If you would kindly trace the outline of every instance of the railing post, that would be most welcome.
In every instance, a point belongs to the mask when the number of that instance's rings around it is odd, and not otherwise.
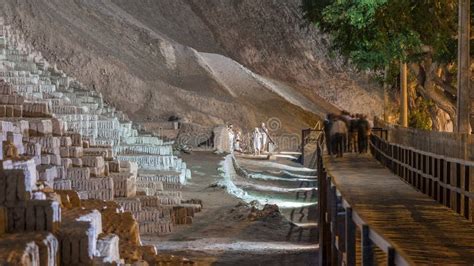
[[[361,235],[361,239],[362,263],[363,266],[372,266],[374,261],[373,260],[373,252],[372,245],[369,234],[370,230],[368,225],[364,224],[365,225],[362,225]]]
[[[465,186],[465,190],[469,192],[473,192],[474,190],[474,168],[473,166],[469,166],[468,169],[465,170],[469,172],[466,175]],[[472,212],[474,209],[472,205],[474,204],[474,199],[467,199],[466,203],[467,211],[467,219],[471,221],[472,222],[474,222],[474,215]]]
[[[319,215],[319,225],[320,231],[319,238],[320,248],[319,261],[319,265],[329,265],[330,263],[329,259],[331,256],[330,250],[331,238],[331,234],[329,226],[326,219],[327,211],[327,174],[323,167],[322,160],[322,151],[320,154],[318,170],[318,185],[319,191],[318,195]]]
[[[356,262],[356,230],[355,225],[352,219],[352,209],[353,208],[350,207],[346,208],[345,229],[345,235],[346,261],[346,265],[351,266],[355,266]]]
[[[393,266],[397,265],[395,263],[395,249],[393,247],[389,247],[387,251],[387,266]]]
[[[329,203],[330,220],[331,236],[331,265],[338,265],[338,252],[336,244],[337,228],[337,200],[336,189],[334,185],[333,187],[330,181],[330,179],[328,176],[329,199],[328,201]]]

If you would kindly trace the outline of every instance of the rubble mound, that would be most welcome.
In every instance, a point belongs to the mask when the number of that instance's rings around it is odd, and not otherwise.
[[[261,210],[255,207],[252,207],[251,210],[250,214],[248,215],[248,219],[252,221],[259,220],[267,221],[268,220],[276,219],[280,219],[283,217],[282,216],[277,205],[273,204],[265,204],[265,206]]]
[[[277,205],[269,204],[265,204],[262,208],[258,208],[258,204],[255,200],[254,202],[246,203],[242,202],[238,204],[233,208],[228,211],[232,219],[238,221],[244,221],[244,220],[252,222],[256,221],[263,222],[281,222],[284,218],[281,214]]]

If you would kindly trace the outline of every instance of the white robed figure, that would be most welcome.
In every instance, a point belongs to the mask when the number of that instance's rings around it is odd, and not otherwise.
[[[262,122],[260,130],[261,132],[262,138],[261,151],[262,153],[267,151],[268,137],[268,131],[264,122],[263,124]]]
[[[242,150],[240,144],[242,139],[241,137],[241,133],[242,132],[238,131],[237,132],[235,135],[234,150],[238,152],[242,152]]]
[[[234,150],[234,142],[235,134],[233,130],[233,126],[231,123],[228,127],[229,140],[229,144],[230,152],[232,153]]]
[[[256,127],[253,133],[253,142],[254,154],[256,155],[260,155],[260,152],[262,148],[262,134],[260,131],[258,127]]]

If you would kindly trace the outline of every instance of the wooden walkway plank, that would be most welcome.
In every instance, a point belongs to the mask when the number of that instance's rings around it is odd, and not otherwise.
[[[369,155],[345,154],[345,158],[332,158],[328,156],[324,156],[324,165],[328,174],[345,201],[349,203],[351,207],[370,228],[386,239],[396,251],[408,257],[409,260],[417,264],[425,264],[438,265],[455,264],[472,265],[474,261],[474,225],[465,218],[418,191],[385,168]]]

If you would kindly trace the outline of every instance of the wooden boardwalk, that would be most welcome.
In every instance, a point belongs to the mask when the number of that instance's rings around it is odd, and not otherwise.
[[[327,173],[344,202],[349,205],[362,221],[370,227],[370,231],[382,237],[396,253],[405,259],[408,264],[427,265],[474,265],[474,224],[452,210],[440,204],[412,187],[393,174],[369,155],[345,154],[345,158],[332,158],[326,155],[323,160]]]

